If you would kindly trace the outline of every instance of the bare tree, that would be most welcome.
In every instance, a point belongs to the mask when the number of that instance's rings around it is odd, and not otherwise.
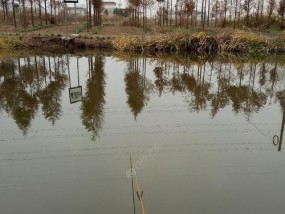
[[[195,2],[192,0],[184,0],[184,11],[182,11],[186,14],[187,20],[186,27],[188,30],[189,26],[189,17],[192,17],[192,15],[193,12],[195,8]],[[192,18],[191,19],[191,25],[193,24],[192,22]]]
[[[271,21],[271,17],[275,8],[276,8],[276,0],[268,0],[268,5],[267,9],[268,15],[268,26],[269,26]]]
[[[203,27],[204,30],[204,11],[205,13],[204,9],[205,1],[207,0],[202,0],[201,7],[201,23]],[[196,16],[199,14],[197,12],[199,11],[196,11]]]
[[[88,10],[89,8],[88,13],[88,18],[89,16],[88,20],[90,22],[86,25],[88,25],[88,29],[91,29],[92,27],[91,11],[92,7],[91,9],[92,0],[89,0],[88,3]]]
[[[246,13],[246,25],[249,26],[250,16],[250,12],[252,8],[252,6],[253,0],[245,0],[243,6],[243,8]]]
[[[44,4],[45,18],[45,23],[47,26],[47,0],[44,0]]]
[[[217,26],[217,22],[218,16],[220,12],[221,8],[221,5],[219,0],[215,0],[215,2],[212,7],[212,11],[214,11],[215,15],[215,19],[214,26],[216,27]]]
[[[15,7],[14,0],[12,0],[12,4],[13,16],[14,27],[17,28],[16,15],[15,11]]]
[[[225,27],[226,26],[227,18],[228,3],[228,0],[224,0],[223,4],[223,8],[224,16],[222,27]]]
[[[1,5],[3,9],[3,17],[4,21],[6,19],[7,9],[6,11],[7,7],[7,2],[5,0],[1,0]]]
[[[139,14],[139,12],[140,14],[139,9],[142,4],[142,1],[140,0],[128,0],[128,2],[129,6],[133,9],[131,10],[132,12],[132,20],[137,27],[139,27],[139,21],[140,19]]]
[[[212,18],[212,14],[210,13],[211,1],[212,0],[208,0],[208,6],[207,13],[208,11],[207,18],[207,27],[209,27],[210,23],[210,18]]]
[[[30,8],[31,18],[32,26],[34,26],[34,15],[33,10],[34,12],[33,5],[33,1],[35,0],[29,0],[30,4]]]
[[[41,0],[38,0],[38,4],[39,12],[38,10],[39,13],[40,25],[42,25],[42,11],[41,4]]]
[[[102,25],[101,24],[101,19],[102,5],[103,7],[102,3],[102,0],[92,0],[93,8],[94,26]]]
[[[285,0],[280,0],[278,10],[278,14],[281,16],[280,29],[283,29],[284,28],[283,24],[285,9]]]
[[[235,0],[235,5],[234,18],[234,30],[236,28],[236,24],[237,12],[238,4],[238,0]]]
[[[261,8],[261,0],[257,0],[256,10],[255,17],[255,24],[258,25],[260,12]]]
[[[23,20],[22,18],[23,22],[23,26],[24,28],[27,27],[27,19],[26,15],[27,17],[26,10],[26,5],[25,7],[26,3],[26,0],[20,0],[22,5],[23,13]]]

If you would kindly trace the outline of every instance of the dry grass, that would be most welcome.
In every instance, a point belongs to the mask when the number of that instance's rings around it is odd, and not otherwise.
[[[265,36],[250,32],[246,31],[237,31],[231,35],[227,35],[223,34],[217,36],[220,45],[220,49],[221,51],[232,52],[237,52],[258,53],[266,53],[270,50],[270,45],[269,41]]]
[[[111,26],[105,26],[94,35],[93,31],[80,33],[80,37],[74,41],[79,42],[75,48],[105,48],[107,47],[122,51],[147,52],[153,52],[157,53],[162,52],[172,52],[185,51],[207,53],[218,53],[225,52],[247,54],[285,53],[285,40],[273,40],[265,36],[258,33],[254,33],[248,30],[240,31],[228,30],[226,34],[225,31],[212,29],[206,32],[197,32],[198,29],[190,30],[172,28],[166,33],[157,33],[160,29],[144,32],[141,28],[117,25],[113,25]],[[30,48],[28,45],[38,41],[36,37],[58,37],[64,34],[65,26],[53,26],[55,27],[28,32],[14,34],[14,38],[21,36],[29,39],[20,39],[15,42],[21,44],[18,46]],[[0,48],[13,47],[16,43],[12,41],[6,42],[3,38],[0,42]],[[77,25],[69,25],[67,28],[67,34],[75,33],[79,26]],[[28,44],[24,42],[28,40]],[[46,49],[50,47],[42,47]],[[6,33],[5,36],[10,34]]]
[[[180,51],[184,50],[202,52],[210,53],[215,52],[227,52],[244,53],[265,54],[269,52],[273,52],[282,50],[283,52],[285,50],[285,46],[272,42],[271,43],[269,39],[262,35],[251,32],[245,31],[236,31],[232,33],[223,33],[215,35],[210,35],[204,32],[195,33],[191,33],[184,31],[177,31],[179,32],[164,34],[160,34],[153,36],[149,36],[143,39],[139,38],[123,37],[119,37],[115,38],[112,42],[113,46],[118,50],[129,51],[138,51],[145,52],[143,51],[166,52]]]
[[[15,47],[20,41],[14,37],[7,35],[3,36],[5,35],[0,35],[0,49],[10,49]]]

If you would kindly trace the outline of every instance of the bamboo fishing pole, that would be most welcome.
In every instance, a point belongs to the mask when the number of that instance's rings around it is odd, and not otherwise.
[[[135,202],[134,191],[133,176],[133,170],[132,172],[133,168],[131,155],[130,153],[130,160],[131,174],[132,187],[132,191],[133,203],[134,214],[136,214]]]
[[[142,213],[143,214],[145,214],[145,210],[142,196],[143,192],[140,191],[140,187],[137,175],[135,175],[137,188],[137,195],[139,199],[141,207]]]
[[[134,195],[133,180],[133,176],[135,176],[136,185],[137,189],[137,195],[140,202],[142,214],[145,214],[145,210],[143,200],[142,198],[143,192],[141,192],[139,183],[138,178],[136,173],[133,173],[133,166],[131,157],[131,153],[130,156],[131,171],[132,187],[133,193],[133,197],[134,211],[135,213],[135,208]]]

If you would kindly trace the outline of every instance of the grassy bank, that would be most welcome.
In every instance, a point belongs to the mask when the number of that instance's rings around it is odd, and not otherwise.
[[[284,41],[273,41],[262,35],[250,32],[242,31],[237,31],[232,33],[223,33],[214,35],[210,35],[204,32],[194,33],[179,32],[160,35],[156,35],[151,37],[141,38],[119,37],[115,38],[112,42],[113,46],[118,50],[128,51],[149,52],[147,51],[162,52],[187,51],[211,53],[224,52],[235,53],[250,54],[285,53]]]
[[[125,36],[108,37],[102,36],[79,36],[75,38],[64,39],[61,35],[4,35],[0,36],[0,49],[30,49],[59,50],[64,51],[88,49],[104,49],[134,52],[160,52],[164,53],[182,51],[209,53],[222,53],[255,54],[265,54],[272,53],[285,54],[285,43],[282,39],[274,40],[261,34],[245,31],[236,31],[229,33],[212,34],[204,32],[199,33],[195,32],[190,33],[186,31],[171,32],[173,33],[150,35],[137,37]]]
[[[0,49],[11,49],[16,47],[20,42],[17,38],[16,40],[16,37],[12,37],[9,35],[5,36],[1,35],[0,38]]]

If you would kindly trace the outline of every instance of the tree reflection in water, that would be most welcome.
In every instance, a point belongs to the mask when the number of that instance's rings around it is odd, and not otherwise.
[[[124,78],[126,86],[127,102],[130,108],[132,113],[134,114],[134,118],[136,119],[138,115],[142,110],[149,100],[153,87],[151,81],[146,78],[146,60],[147,59],[144,58],[140,59],[134,59],[136,60],[131,59],[131,60],[127,62],[127,71]]]
[[[248,120],[253,112],[257,112],[268,102],[279,102],[283,112],[285,108],[284,93],[284,85],[285,75],[283,74],[284,66],[281,62],[271,61],[267,62],[256,60],[230,62],[226,60],[207,61],[207,58],[191,57],[180,59],[173,62],[169,59],[131,58],[129,56],[124,58],[127,68],[124,79],[128,105],[136,120],[154,93],[160,96],[169,93],[182,95],[190,111],[195,112],[209,110],[211,117],[215,117],[221,109],[231,106],[233,112],[245,115]],[[64,73],[66,64],[62,56],[44,57],[33,56],[15,59],[0,60],[0,111],[4,111],[15,120],[17,125],[25,136],[32,122],[40,107],[44,116],[53,126],[62,114],[61,98],[63,91],[66,87],[68,79]],[[103,127],[105,98],[106,77],[104,69],[105,60],[103,56],[98,55],[94,57],[89,56],[89,78],[86,83],[85,92],[81,106],[81,115],[82,123],[88,131],[92,133],[92,140],[96,139]],[[147,64],[152,65],[152,72],[147,72]]]
[[[57,70],[52,71],[51,68],[49,74],[45,72],[46,68],[45,59],[38,57],[26,57],[16,60],[2,60],[0,66],[0,80],[2,80],[0,86],[0,107],[8,113],[15,121],[20,130],[26,135],[28,130],[31,125],[31,122],[38,110],[39,104],[42,104],[43,113],[46,119],[50,120],[54,124],[56,119],[58,119],[61,111],[61,106],[60,102],[61,96],[61,91],[66,87],[66,76],[61,73]],[[47,83],[46,78],[47,74],[50,76],[49,83]],[[44,82],[48,85],[42,89]]]
[[[82,112],[81,118],[83,124],[88,131],[92,133],[92,140],[96,140],[99,134],[102,129],[104,121],[105,87],[105,78],[106,76],[104,70],[104,66],[105,60],[103,56],[95,56],[95,61],[93,65],[93,57],[89,57],[89,72],[90,76],[86,83],[86,91],[83,97],[81,108]]]
[[[159,93],[159,97],[160,96],[165,92],[165,88],[171,83],[169,83],[167,78],[165,74],[164,75],[164,70],[162,66],[158,66],[156,67],[155,67],[153,71],[155,75],[156,79],[154,83],[155,83],[155,87],[156,87]]]

